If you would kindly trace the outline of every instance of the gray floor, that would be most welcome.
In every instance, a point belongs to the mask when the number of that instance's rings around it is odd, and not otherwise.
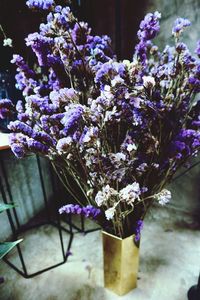
[[[140,253],[140,266],[138,284],[138,288],[123,297],[119,297],[104,289],[103,284],[102,259],[101,236],[100,231],[84,235],[80,234],[76,234],[72,247],[72,254],[67,263],[53,270],[31,279],[24,279],[10,268],[3,262],[0,263],[0,275],[4,276],[5,282],[0,285],[0,300],[113,300],[117,299],[134,300],[187,300],[187,291],[190,286],[197,282],[200,266],[200,231],[198,225],[187,216],[176,216],[175,212],[164,209],[162,210],[157,208],[152,210],[147,219],[142,234],[142,239]],[[23,249],[29,262],[29,270],[34,271],[41,267],[47,266],[53,262],[58,262],[61,258],[60,249],[58,245],[57,232],[52,227],[44,226],[39,229],[30,231],[24,236]],[[17,263],[15,250],[11,254],[11,259]],[[87,224],[87,226],[94,226],[94,224]],[[67,234],[65,237],[67,243]]]

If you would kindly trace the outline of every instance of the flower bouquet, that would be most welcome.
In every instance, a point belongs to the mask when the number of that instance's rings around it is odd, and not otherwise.
[[[26,46],[31,47],[37,58],[37,63],[30,68],[21,56],[14,54],[12,62],[17,65],[16,85],[23,93],[26,102],[19,100],[15,108],[10,100],[4,99],[0,104],[0,113],[2,117],[12,113],[17,115],[18,120],[10,122],[9,128],[12,132],[10,136],[11,149],[17,157],[21,158],[31,151],[49,158],[60,179],[77,204],[68,204],[60,209],[60,213],[80,214],[96,220],[107,234],[104,240],[104,249],[110,248],[112,253],[110,257],[114,257],[114,249],[122,250],[119,241],[128,244],[131,258],[138,250],[132,241],[139,245],[140,233],[145,215],[154,201],[164,205],[171,199],[171,193],[165,188],[177,170],[186,163],[189,158],[197,154],[200,147],[200,102],[195,98],[200,89],[200,60],[192,55],[187,47],[181,40],[182,32],[191,24],[187,19],[179,18],[175,21],[172,31],[174,45],[165,47],[161,52],[152,41],[159,31],[160,12],[149,13],[140,24],[137,44],[131,61],[118,61],[111,47],[111,39],[107,36],[94,36],[87,23],[78,21],[69,8],[56,5],[53,0],[44,1],[28,0],[27,5],[31,8],[48,10],[47,22],[40,24],[40,31],[27,35]],[[107,267],[107,271],[114,268],[114,273],[105,275],[105,283],[111,289],[116,276],[116,260],[114,264]],[[116,238],[117,243],[113,248],[107,236]],[[124,288],[120,280],[119,294],[125,293],[129,288]],[[196,55],[200,57],[200,41],[196,50]],[[129,273],[125,268],[119,280]],[[110,262],[105,259],[105,270]],[[137,269],[138,258],[134,263]],[[133,270],[129,271],[133,279]],[[126,276],[125,281],[129,281]]]

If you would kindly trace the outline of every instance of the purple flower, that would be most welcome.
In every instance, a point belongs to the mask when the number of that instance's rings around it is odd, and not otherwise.
[[[180,42],[178,43],[177,43],[176,47],[176,51],[179,53],[186,51],[189,51],[185,43],[181,42]]]
[[[27,145],[26,138],[23,134],[19,133],[11,133],[9,136],[9,144],[11,148],[11,149],[15,156],[19,158],[23,158],[27,152]]]
[[[17,112],[21,114],[22,113],[24,113],[24,109],[23,102],[22,100],[18,100],[16,106],[16,108]]]
[[[170,147],[169,150],[170,157],[174,157],[178,159],[178,160],[182,158],[184,154],[185,151],[185,154],[189,154],[186,152],[189,152],[184,150],[190,150],[186,147],[188,146],[183,142],[176,140],[178,141],[173,142]]]
[[[146,64],[147,56],[147,45],[146,41],[141,40],[136,46],[135,49],[135,53],[138,57],[142,64],[144,65]]]
[[[24,146],[20,144],[14,143],[11,145],[11,149],[14,154],[17,158],[23,158],[25,156],[26,152],[26,150]]]
[[[161,16],[161,14],[160,13],[156,11],[155,13],[149,13],[145,16],[144,20],[140,23],[140,28],[137,34],[139,39],[139,40],[144,41],[150,40],[154,38],[156,36],[160,29],[159,20]]]
[[[31,127],[24,123],[17,120],[15,121],[11,121],[8,126],[8,127],[11,131],[16,132],[23,133],[23,134],[28,136],[29,137],[35,137],[35,133],[33,129]]]
[[[14,106],[11,100],[7,99],[1,99],[0,102],[0,119],[4,119],[11,116],[14,112]]]
[[[54,0],[28,0],[26,3],[27,6],[31,9],[35,9],[35,8],[43,10],[48,10],[52,9],[55,3],[54,4]]]
[[[97,72],[95,78],[95,82],[99,84],[102,87],[106,85],[106,84],[110,84],[112,79],[114,79],[114,77],[118,75],[119,76],[123,79],[125,79],[126,73],[126,69],[124,64],[122,63],[118,63],[113,61],[109,61],[101,65],[101,66]]]
[[[56,150],[57,149],[59,153],[66,153],[69,149],[73,141],[71,137],[67,137],[63,138],[59,140],[58,141],[56,146]]]
[[[30,109],[31,107],[32,112],[37,111],[41,113],[42,114],[52,114],[56,113],[58,109],[57,110],[57,105],[50,103],[49,102],[49,98],[47,97],[43,97],[43,98],[37,95],[31,95],[27,97],[26,100],[29,104]]]
[[[193,89],[196,93],[200,92],[200,79],[196,78],[198,77],[191,76],[190,78],[189,76],[188,82],[193,88]]]
[[[144,221],[140,220],[138,221],[137,222],[135,232],[135,240],[137,243],[140,239],[141,233],[142,228],[143,230],[143,222]]]
[[[189,71],[195,67],[196,65],[196,61],[195,57],[193,57],[189,51],[186,51],[184,54],[183,58],[182,59],[183,64],[187,71]]]
[[[191,23],[188,19],[182,18],[177,18],[172,29],[172,34],[175,35],[176,35],[182,32],[184,28],[190,26],[191,24]]]
[[[51,52],[51,47],[53,44],[53,39],[49,37],[43,36],[40,34],[36,32],[35,33],[29,34],[27,38],[24,40],[26,40],[26,44],[27,46],[31,46],[32,49],[35,53],[37,57],[39,65],[42,66],[47,66],[48,64],[48,56]]]
[[[82,45],[86,43],[87,41],[87,37],[91,30],[88,28],[88,24],[83,22],[81,22],[78,24],[76,23],[72,31],[72,35],[73,41],[74,41],[76,45]]]
[[[56,144],[56,140],[54,139],[48,134],[42,131],[38,132],[36,132],[35,135],[35,139],[50,146],[55,146]]]
[[[49,147],[45,145],[40,142],[33,139],[34,138],[29,138],[28,140],[27,138],[27,143],[28,149],[32,152],[40,153],[46,155],[48,154]]]
[[[16,64],[17,68],[18,66],[18,71],[20,71],[24,73],[25,75],[26,73],[26,77],[33,77],[35,76],[35,72],[29,68],[27,64],[25,62],[22,56],[18,55],[19,54],[15,54],[14,53],[13,58],[11,61],[12,64]]]
[[[197,44],[197,48],[196,48],[195,52],[198,56],[200,59],[200,39]]]
[[[62,123],[64,127],[62,131],[62,133],[66,136],[75,131],[77,127],[78,123],[79,122],[81,118],[83,113],[83,109],[80,105],[74,108],[69,109],[69,110],[62,119],[61,122]]]
[[[101,213],[100,209],[98,209],[90,205],[88,205],[85,207],[81,207],[80,205],[76,204],[77,205],[71,204],[69,204],[64,206],[59,209],[59,213],[61,214],[65,213],[70,214],[80,214],[87,218],[91,218],[94,219]]]
[[[55,160],[59,165],[63,173],[76,174],[83,192],[87,194],[89,203],[94,203],[94,195],[106,185],[117,191],[106,200],[102,198],[110,209],[108,219],[116,212],[116,217],[121,216],[135,220],[135,240],[138,241],[143,223],[142,216],[145,207],[144,202],[156,190],[155,184],[159,185],[165,176],[168,179],[172,177],[177,168],[200,149],[200,104],[193,100],[200,89],[200,65],[198,59],[192,56],[185,44],[179,41],[179,33],[191,23],[187,20],[179,18],[172,29],[175,36],[175,46],[166,46],[162,52],[152,42],[160,29],[158,12],[148,14],[141,23],[138,33],[139,42],[136,46],[133,61],[118,62],[111,47],[111,39],[106,36],[93,36],[87,24],[76,20],[69,7],[56,6],[53,0],[29,0],[26,4],[30,7],[51,10],[47,17],[46,23],[42,23],[38,32],[30,34],[26,40],[26,44],[31,47],[37,58],[31,69],[21,56],[15,55],[12,61],[17,67],[17,86],[23,91],[24,104],[19,100],[15,109],[7,98],[0,102],[0,116],[6,116],[10,110],[16,112],[18,121],[10,123],[9,127],[13,132],[11,140],[11,148],[17,157],[22,157],[27,153],[34,152]],[[60,213],[72,213],[96,218],[101,211],[91,205],[84,207],[80,205],[69,204],[60,209]],[[114,219],[101,225],[110,226]],[[196,51],[199,56],[200,41]],[[119,201],[123,201],[123,205],[119,205]],[[126,226],[124,232],[126,236]]]

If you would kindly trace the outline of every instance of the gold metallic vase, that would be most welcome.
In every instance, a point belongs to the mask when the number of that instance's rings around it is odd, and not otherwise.
[[[121,296],[127,293],[133,289],[137,287],[137,279],[139,260],[139,248],[135,245],[134,240],[134,235],[131,236],[124,239],[119,238],[103,231],[102,233],[103,245],[104,269],[104,286],[115,293]]]

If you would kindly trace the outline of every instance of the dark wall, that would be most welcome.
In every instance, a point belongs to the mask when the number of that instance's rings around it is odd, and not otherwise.
[[[112,39],[114,48],[120,58],[131,58],[135,42],[136,42],[136,34],[140,20],[144,17],[144,12],[147,6],[147,0],[141,0],[138,4],[138,0],[90,0],[74,1],[72,0],[72,7],[76,14],[83,20],[88,22],[93,29],[93,32],[98,35],[105,34],[109,35]],[[24,58],[28,58],[32,55],[24,45],[24,39],[28,34],[28,33],[36,31],[40,22],[45,20],[45,13],[37,12],[33,12],[26,7],[26,0],[18,0],[12,1],[4,0],[0,0],[0,23],[8,37],[13,38],[14,48],[13,50],[8,47],[3,47],[2,44],[3,37],[1,34],[0,43],[1,60],[0,69],[10,68],[9,62],[12,56],[14,50],[15,53],[23,53]]]
[[[80,14],[83,19],[88,22],[93,29],[93,32],[98,35],[103,34],[107,34],[112,38],[113,44],[115,51],[120,59],[131,59],[134,47],[137,40],[137,36],[136,35],[140,22],[144,15],[144,12],[147,6],[148,0],[143,0],[139,1],[135,0],[100,0],[102,1],[94,0],[81,0]]]

